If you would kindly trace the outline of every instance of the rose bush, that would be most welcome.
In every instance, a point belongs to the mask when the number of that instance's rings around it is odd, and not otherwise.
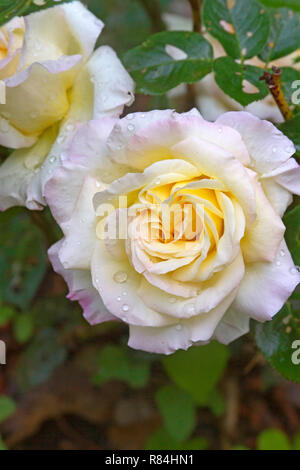
[[[273,122],[283,122],[283,118],[272,95],[268,94],[263,100],[253,102],[244,107],[222,91],[215,81],[214,73],[210,73],[194,85],[195,87],[197,105],[203,117],[208,120],[213,121],[217,119],[220,115],[228,111],[245,110],[253,114],[262,119],[267,119]],[[191,19],[176,14],[166,13],[164,19],[169,30],[183,30],[192,31],[193,27]],[[300,70],[300,63],[297,59],[300,53],[300,48],[292,53],[284,57],[269,62],[268,67],[274,66],[281,67],[292,67],[297,70]],[[203,35],[213,47],[214,55],[215,59],[226,56],[224,49],[219,41],[206,32]],[[186,91],[186,84],[181,84],[169,93],[170,98],[174,98],[184,96]],[[264,68],[264,62],[257,57],[245,60],[245,63],[254,66]],[[257,91],[250,82],[245,80],[243,90],[247,93],[252,93]]]
[[[40,209],[44,203],[43,188],[54,167],[63,159],[63,149],[73,131],[76,121],[86,121],[106,115],[116,116],[121,113],[124,105],[132,103],[133,93],[133,83],[113,50],[106,46],[99,47],[93,54],[94,46],[104,24],[92,14],[80,2],[76,1],[31,14],[25,17],[16,17],[0,28],[0,78],[6,89],[6,102],[0,105],[0,145],[16,149],[2,165],[0,169],[0,206],[2,210],[14,205],[25,205],[31,209]]]
[[[130,329],[129,346],[143,350],[168,354],[180,348],[186,349],[194,343],[205,343],[214,338],[224,343],[228,343],[248,331],[250,317],[262,322],[272,318],[280,309],[299,281],[299,275],[284,240],[284,227],[281,217],[292,198],[292,193],[300,193],[300,168],[291,156],[295,150],[292,142],[267,121],[263,121],[246,112],[230,112],[223,115],[214,123],[206,122],[196,110],[181,115],[170,110],[131,114],[120,120],[107,118],[80,125],[68,148],[66,159],[46,185],[46,196],[52,211],[64,234],[64,239],[50,248],[49,255],[55,270],[64,276],[70,290],[69,298],[81,302],[86,319],[92,324],[114,319],[126,322]],[[128,222],[128,235],[111,236],[107,227],[119,225],[121,220]],[[174,208],[173,222],[167,227],[162,216],[164,207]],[[183,208],[183,220],[176,216]],[[197,221],[196,230],[190,228]],[[191,210],[185,211],[186,203]]]

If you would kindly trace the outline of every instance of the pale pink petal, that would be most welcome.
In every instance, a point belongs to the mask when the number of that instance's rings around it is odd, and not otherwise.
[[[94,324],[105,322],[105,321],[116,320],[106,309],[100,296],[96,289],[92,285],[90,272],[83,270],[68,270],[63,267],[59,259],[59,252],[63,243],[62,239],[48,250],[48,255],[53,266],[53,269],[64,278],[70,291],[68,297],[72,300],[78,300],[84,311],[84,316],[89,323]]]
[[[251,263],[247,265],[245,276],[241,283],[236,299],[233,304],[233,309],[239,312],[261,321],[270,320],[282,307],[300,281],[300,275],[293,263],[291,256],[284,240],[278,251],[276,258],[273,262],[267,262]]]
[[[287,160],[291,156],[295,153],[295,148],[291,140],[289,139],[270,122],[262,120],[247,112],[228,112],[219,117],[215,123],[226,125],[235,129],[240,133],[245,143],[251,158],[250,168],[261,174],[268,172],[276,168]]]

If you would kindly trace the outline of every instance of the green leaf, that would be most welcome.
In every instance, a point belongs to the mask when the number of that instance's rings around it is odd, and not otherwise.
[[[181,388],[190,394],[200,406],[206,405],[209,401],[209,395],[221,377],[226,366],[229,355],[229,350],[224,346],[216,342],[211,342],[210,344],[198,347],[193,347],[186,351],[179,351],[169,356],[163,357],[163,363],[167,373],[174,382]]]
[[[164,425],[166,430],[172,438],[178,441],[183,441],[188,437],[194,429],[196,417],[196,411],[193,398],[189,394],[173,385],[167,385],[158,390],[155,397],[157,405],[164,421]]]
[[[7,450],[7,448],[0,434],[0,450]]]
[[[120,346],[108,345],[100,351],[98,360],[99,368],[98,372],[93,376],[93,382],[98,385],[111,380],[122,380],[128,383],[132,388],[139,388],[144,386],[148,383],[150,368],[150,364],[142,360],[135,354],[126,350]]]
[[[214,414],[214,415],[218,417],[223,415],[225,412],[225,404],[223,396],[220,393],[217,389],[213,389],[209,395],[208,398],[207,405],[211,410]]]
[[[47,380],[58,366],[64,362],[67,354],[66,348],[60,344],[57,331],[53,328],[48,327],[42,330],[37,333],[21,357],[17,365],[16,370],[17,379],[21,387],[26,390]]]
[[[203,7],[203,20],[208,32],[217,39],[219,40],[227,53],[234,58],[250,58],[259,54],[268,39],[270,24],[269,16],[265,10],[259,2],[255,0],[250,1],[240,0],[205,0]]]
[[[26,309],[35,295],[43,278],[47,268],[47,261],[45,241],[43,235],[37,226],[33,224],[29,217],[26,213],[15,210],[10,210],[0,214],[0,244],[1,248],[0,253],[0,297],[9,303],[20,307]]]
[[[300,20],[298,14],[286,8],[279,9],[270,10],[271,23],[269,36],[266,45],[260,54],[260,58],[267,63],[273,60],[286,56],[299,48],[300,40]]]
[[[288,137],[292,140],[296,148],[298,156],[300,153],[300,131],[299,133],[300,127],[300,116],[299,114],[294,117],[294,118],[283,123],[278,126],[279,129]]]
[[[291,450],[291,446],[288,440],[286,435],[281,431],[276,429],[270,429],[264,431],[259,435],[257,445],[257,450]]]
[[[284,7],[289,8],[295,11],[300,11],[300,5],[299,0],[260,0],[260,4],[261,3],[269,7],[280,8]]]
[[[31,313],[24,312],[16,316],[13,326],[14,335],[16,339],[19,343],[24,343],[28,341],[32,335],[33,334],[34,326],[32,317]]]
[[[26,15],[33,12],[58,5],[58,0],[52,0],[0,0],[0,25],[7,22],[15,16],[19,16]],[[73,0],[64,0],[59,1],[59,5],[60,4],[72,1]]]
[[[198,81],[212,70],[212,60],[213,54],[212,47],[199,33],[180,31],[171,31],[169,32],[162,32],[151,36],[141,45],[129,50],[124,56],[123,60],[126,67],[129,71],[137,84],[137,91],[146,94],[161,94],[173,88],[181,83],[190,83]],[[176,51],[178,56],[177,60],[173,58]]]
[[[299,312],[294,312],[288,302],[275,316],[273,320],[265,323],[255,323],[254,328],[255,339],[259,348],[274,368],[289,380],[295,381],[300,383],[300,365],[294,364],[292,360],[297,351],[293,347],[300,338],[300,319]]]
[[[293,444],[293,449],[296,450],[300,450],[300,434],[298,434],[294,437]]]
[[[15,412],[16,408],[15,402],[9,397],[5,395],[0,395],[0,423],[8,418]]]
[[[299,85],[300,83],[300,72],[297,70],[291,67],[283,67],[281,68],[282,74],[280,82],[283,92],[290,106],[291,105],[295,105],[295,100],[294,96],[295,90],[297,91],[293,85],[293,81],[294,82],[299,79]]]
[[[263,99],[268,94],[268,90],[265,83],[259,79],[263,73],[262,69],[258,67],[237,63],[232,57],[222,57],[214,61],[215,79],[220,88],[228,95],[237,101],[242,105],[245,106],[255,101]],[[247,91],[253,91],[250,93]]]
[[[172,438],[164,429],[159,429],[152,434],[148,439],[145,448],[147,450],[203,450],[207,448],[207,442],[205,438],[200,437],[196,437],[182,443],[180,443]]]
[[[286,226],[285,238],[289,249],[292,255],[295,264],[300,266],[300,206],[298,205],[293,209],[286,213],[283,218],[284,225]]]
[[[3,305],[4,306],[0,305],[0,327],[3,326],[4,326],[9,323],[16,313],[15,309],[14,309],[11,307]]]

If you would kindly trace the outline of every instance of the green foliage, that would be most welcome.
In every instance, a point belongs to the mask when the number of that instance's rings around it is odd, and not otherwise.
[[[267,63],[271,61],[285,56],[298,49],[300,42],[300,18],[297,14],[285,8],[280,9],[275,9],[270,11],[271,23],[270,32],[267,43],[260,54],[260,58]]]
[[[260,0],[261,3],[269,7],[281,8],[284,7],[291,9],[295,11],[300,11],[300,5],[299,0]]]
[[[234,58],[250,58],[259,54],[268,39],[270,24],[269,16],[260,3],[255,0],[248,1],[240,0],[234,0],[230,1],[224,0],[205,0],[203,7],[203,20],[208,32],[220,41],[228,55]]]
[[[0,0],[0,25],[5,23],[9,21],[12,17],[26,15],[33,12],[58,5],[58,1],[52,0]],[[73,0],[60,0],[59,3],[60,4],[72,1]]]
[[[48,327],[41,330],[37,333],[19,360],[16,370],[17,380],[24,391],[47,380],[51,375],[58,365],[64,362],[67,354],[66,348],[61,344],[56,329]]]
[[[16,316],[15,320],[14,321],[13,327],[15,339],[20,343],[24,343],[28,341],[32,335],[34,330],[34,325],[33,321],[32,314],[28,312],[23,312]]]
[[[7,448],[0,434],[0,450],[7,450]]]
[[[289,249],[293,258],[295,264],[300,266],[300,204],[293,209],[285,214],[283,218],[284,225],[286,226],[285,238]]]
[[[1,227],[0,236],[0,297],[7,302],[25,309],[29,307],[31,301],[35,295],[46,271],[47,263],[46,245],[42,234],[38,227],[34,225],[27,214],[14,209],[0,214],[0,223]]]
[[[295,88],[293,84],[296,80],[299,80],[299,85],[300,83],[300,72],[297,70],[291,67],[283,67],[281,68],[282,74],[280,82],[280,83],[286,99],[289,105],[294,105],[293,101],[292,99],[296,89]],[[299,105],[298,105],[296,106],[295,107],[295,113],[299,112]]]
[[[299,312],[295,312],[291,307],[289,303],[287,303],[274,318],[272,321],[264,323],[255,322],[254,329],[255,338],[258,346],[274,368],[278,371],[285,377],[290,380],[300,383],[300,365],[294,364],[292,360],[293,353],[295,353],[295,349],[293,349],[293,343],[300,339],[300,317]]]
[[[0,395],[0,422],[4,421],[5,420],[11,416],[15,412],[16,408],[15,402],[8,396],[4,395]]]
[[[264,431],[259,435],[257,445],[257,450],[291,450],[291,446],[286,436],[282,431],[275,429],[270,429]]]
[[[294,118],[283,123],[278,126],[281,131],[288,137],[292,140],[296,148],[298,156],[300,153],[300,131],[299,133],[300,125],[300,116],[299,114],[294,117]]]
[[[208,406],[214,415],[218,417],[223,415],[225,411],[225,402],[223,397],[219,391],[215,387],[209,394],[207,398],[207,401],[206,406]]]
[[[233,58],[227,56],[215,60],[214,65],[215,79],[220,88],[228,95],[244,106],[249,104],[254,101],[261,100],[268,94],[268,90],[264,82],[260,80],[262,73],[262,69],[254,66],[237,63]],[[244,91],[245,86],[250,86],[249,84],[255,87],[253,92],[251,93]]]
[[[126,67],[129,71],[137,84],[137,91],[147,94],[162,94],[183,82],[188,83],[192,83],[198,81],[212,70],[212,47],[201,35],[191,32],[177,31],[166,32],[158,33],[149,37],[143,44],[127,52],[124,56],[123,60]],[[180,50],[181,58],[176,60],[172,56],[172,47]]]
[[[167,385],[158,390],[156,394],[156,402],[164,421],[164,426],[169,435],[178,442],[182,442],[189,437],[195,425],[196,413],[194,402],[191,395],[173,385]]]
[[[200,437],[196,437],[188,440],[184,442],[179,442],[174,439],[163,429],[160,429],[156,431],[149,437],[145,447],[146,450],[203,450],[207,448],[207,442],[205,438]]]
[[[209,395],[221,377],[227,363],[229,355],[228,348],[216,342],[213,342],[207,345],[199,347],[193,347],[186,351],[178,351],[172,355],[163,358],[163,363],[166,371],[175,384],[190,394],[200,406],[206,405],[209,401]]]
[[[7,325],[12,319],[14,316],[16,312],[15,309],[9,306],[4,305],[0,305],[0,327],[3,326]]]
[[[132,352],[120,346],[108,345],[100,351],[97,362],[99,369],[93,378],[93,382],[98,385],[99,385],[110,380],[121,380],[128,383],[132,388],[139,388],[145,386],[149,380],[150,364],[140,358]]]

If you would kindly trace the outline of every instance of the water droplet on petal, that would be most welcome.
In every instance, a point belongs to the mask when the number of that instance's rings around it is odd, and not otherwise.
[[[177,326],[175,327],[177,331],[183,330],[182,329],[182,325],[181,324],[177,324],[179,325],[175,325]]]
[[[126,312],[129,310],[129,306],[126,304],[125,303],[122,307],[122,309],[125,313]]]
[[[133,124],[129,124],[127,127],[128,131],[133,132],[135,130],[135,126]]]
[[[281,264],[282,263],[278,260],[277,262],[276,260],[276,266],[280,266]]]
[[[221,133],[222,133],[222,128],[220,128],[222,127],[218,128],[218,132]]]
[[[50,162],[53,163],[55,163],[53,162],[57,159],[56,158],[55,156],[51,156],[50,158]]]
[[[118,303],[119,302],[121,301],[121,297],[119,295],[117,298]]]
[[[124,271],[119,271],[115,273],[113,277],[114,281],[118,283],[122,283],[126,282],[126,281],[128,277],[127,273]]]
[[[123,291],[122,294],[123,296],[127,296],[127,292],[125,291]]]
[[[273,147],[272,150],[273,153],[276,153],[277,149],[276,147]]]
[[[282,248],[280,251],[280,255],[281,257],[285,256],[285,252]]]
[[[168,301],[170,301],[168,302],[172,304],[176,303],[177,299],[174,297],[169,297]]]
[[[290,273],[294,275],[298,273],[299,271],[300,273],[300,267],[298,266],[294,266],[290,268]]]
[[[187,304],[184,309],[186,314],[191,316],[195,314],[195,305],[193,304]]]
[[[127,120],[131,120],[135,117],[134,116],[133,114],[130,114],[126,115],[126,117]]]

